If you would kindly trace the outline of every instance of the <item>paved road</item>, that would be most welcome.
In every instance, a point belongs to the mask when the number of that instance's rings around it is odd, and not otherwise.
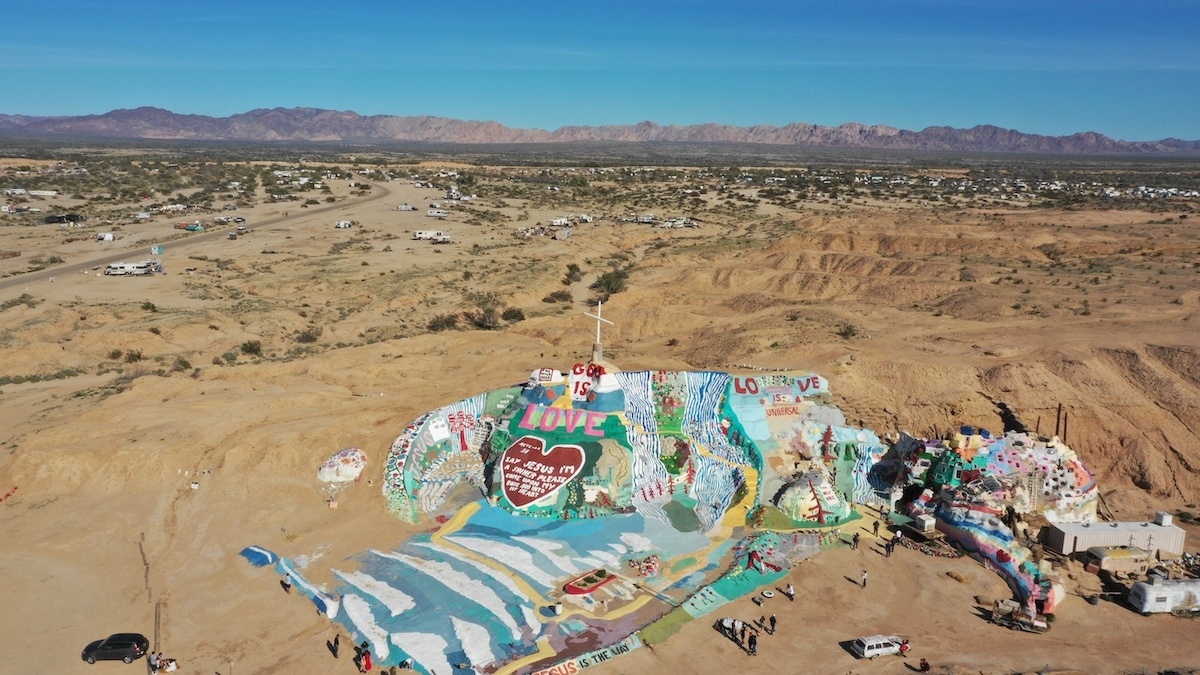
[[[150,245],[144,245],[133,249],[126,249],[120,252],[91,258],[75,263],[50,267],[40,271],[21,274],[0,280],[0,293],[16,287],[23,287],[33,282],[44,281],[52,277],[76,274],[94,267],[125,261],[135,261],[145,256],[136,252],[139,248],[145,250]],[[369,196],[356,201],[338,203],[322,207],[305,209],[301,214],[306,217],[342,208],[346,206],[362,204],[389,196],[391,191],[378,184],[374,184],[374,188]],[[197,244],[227,238],[229,230],[215,230],[194,235],[165,243],[173,251]],[[253,224],[255,229],[289,221],[289,218],[279,217],[257,222]],[[299,216],[289,217],[293,219]]]

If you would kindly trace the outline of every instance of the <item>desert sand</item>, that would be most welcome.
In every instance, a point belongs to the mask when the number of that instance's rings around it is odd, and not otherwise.
[[[422,412],[482,391],[524,381],[537,366],[566,367],[589,354],[595,324],[583,316],[590,283],[614,261],[633,264],[628,289],[606,301],[606,356],[625,370],[789,368],[821,372],[848,418],[884,434],[938,434],[965,424],[1001,428],[997,404],[1004,403],[1029,427],[1052,433],[1058,404],[1069,412],[1068,442],[1098,476],[1106,507],[1122,519],[1143,519],[1156,510],[1192,509],[1200,499],[1200,281],[1198,224],[1144,211],[946,210],[865,204],[848,210],[762,208],[754,217],[710,219],[698,230],[663,230],[602,218],[565,240],[513,238],[513,223],[467,224],[458,212],[444,223],[423,216],[431,191],[387,182],[371,198],[351,197],[322,213],[265,205],[246,211],[250,236],[164,242],[166,274],[149,278],[104,277],[89,268],[107,256],[147,257],[148,240],[173,234],[163,220],[129,228],[114,247],[90,241],[66,242],[54,226],[0,229],[0,248],[59,255],[82,269],[0,279],[0,302],[28,294],[34,300],[0,310],[0,374],[29,376],[83,369],[83,375],[0,386],[0,504],[0,579],[5,601],[0,657],[5,673],[123,671],[124,664],[87,666],[78,659],[82,646],[113,631],[142,631],[189,673],[352,673],[348,657],[334,662],[324,645],[334,631],[309,603],[281,592],[274,573],[250,567],[236,552],[250,544],[330,564],[369,547],[386,547],[431,524],[407,525],[384,512],[378,471],[391,440]],[[904,549],[888,561],[870,547],[821,554],[792,572],[798,602],[769,601],[783,630],[763,640],[754,661],[699,620],[672,639],[596,668],[597,673],[843,672],[900,673],[924,656],[941,672],[1126,672],[1200,666],[1196,623],[1164,616],[1144,618],[1118,605],[1068,598],[1048,636],[1014,633],[986,623],[974,600],[1008,595],[1001,579],[971,561],[928,558]],[[496,291],[527,317],[494,330],[428,331],[431,318],[469,308],[465,293]],[[364,448],[373,460],[365,477],[328,509],[314,471],[325,457],[349,445]],[[839,643],[876,632],[905,634],[916,646],[908,660],[856,661]],[[456,243],[441,248],[410,240],[412,229],[450,230]],[[497,209],[545,223],[560,210],[528,204]],[[559,283],[569,262],[580,265],[586,276],[569,287]],[[575,303],[543,303],[549,291],[571,290]],[[764,612],[742,598],[732,608],[750,619]],[[868,590],[854,584],[861,567],[872,571]],[[320,327],[316,342],[298,343],[297,333]],[[0,260],[0,274],[20,269],[21,259]],[[340,217],[360,222],[351,231],[331,228]],[[252,339],[261,343],[261,356],[239,348]],[[416,212],[391,211],[401,201],[419,206]]]

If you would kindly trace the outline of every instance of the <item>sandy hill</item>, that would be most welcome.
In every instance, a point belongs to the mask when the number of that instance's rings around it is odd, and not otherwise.
[[[1200,499],[1200,249],[1195,224],[1140,212],[861,212],[775,216],[672,232],[601,220],[564,241],[512,238],[509,225],[453,225],[455,245],[435,248],[407,234],[429,223],[418,214],[397,214],[379,200],[352,210],[361,227],[334,232],[328,218],[261,211],[253,234],[233,242],[218,239],[165,255],[168,274],[146,280],[79,273],[3,289],[0,300],[29,298],[0,310],[1,409],[0,521],[7,536],[0,563],[7,607],[0,659],[18,672],[79,669],[77,648],[111,631],[154,629],[157,606],[161,646],[195,672],[328,672],[328,625],[235,555],[250,544],[335,560],[370,546],[386,546],[415,530],[385,515],[375,476],[342,495],[339,510],[327,509],[314,473],[320,461],[343,446],[362,446],[378,467],[391,440],[419,413],[473,394],[524,380],[535,366],[566,367],[588,354],[595,324],[581,315],[591,282],[606,270],[629,266],[628,287],[605,303],[607,357],[625,369],[810,369],[829,377],[838,406],[880,433],[938,434],[963,423],[1000,430],[1002,402],[1028,426],[1052,434],[1059,404],[1068,413],[1068,442],[1098,474],[1106,504],[1121,517],[1142,518],[1155,509],[1192,509]],[[835,600],[789,609],[782,619],[821,626],[809,641],[767,651],[756,665],[780,669],[798,659],[845,669],[825,644],[866,632],[893,631],[910,618],[934,661],[985,670],[1004,656],[1006,668],[1032,671],[1053,659],[1094,673],[1118,666],[1093,654],[1093,630],[1125,626],[1123,667],[1170,665],[1146,645],[1179,638],[1187,628],[1109,606],[1094,614],[1074,597],[1054,649],[1031,638],[1009,644],[961,605],[971,594],[999,595],[997,578],[979,569],[965,585],[944,578],[944,562],[914,558],[898,569],[873,558],[827,558],[804,570],[808,592]],[[492,291],[527,317],[492,330],[428,330],[434,317],[480,311],[479,297]],[[682,658],[708,635],[698,621],[679,640],[614,665],[608,672],[637,672]],[[904,592],[881,595],[868,613],[840,574],[853,574],[862,564]],[[714,648],[712,672],[744,662]],[[569,263],[581,265],[585,278],[565,286],[561,281]],[[961,656],[955,640],[975,640],[983,655]],[[45,248],[83,256],[50,232]],[[573,292],[575,303],[543,302],[549,292]],[[861,672],[901,672],[898,664],[868,664]],[[918,620],[905,614],[911,600],[928,613]],[[956,608],[945,616],[934,583]],[[421,198],[397,187],[391,202]],[[30,650],[53,634],[54,648]]]

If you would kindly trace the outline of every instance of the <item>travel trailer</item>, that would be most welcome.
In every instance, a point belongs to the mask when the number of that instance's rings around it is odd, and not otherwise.
[[[1152,577],[1149,582],[1138,582],[1133,585],[1128,595],[1128,604],[1136,611],[1145,615],[1170,612],[1180,614],[1193,614],[1200,613],[1200,579],[1189,579],[1167,580]]]
[[[448,235],[442,231],[438,230],[433,231],[413,231],[413,240],[434,240],[447,237]]]
[[[104,275],[117,276],[125,275],[130,276],[138,276],[149,275],[153,273],[154,269],[153,263],[147,261],[137,263],[127,263],[121,262],[108,265],[104,271]]]
[[[431,209],[425,214],[429,217],[432,217],[440,219],[446,218],[449,214],[447,211],[438,209]]]

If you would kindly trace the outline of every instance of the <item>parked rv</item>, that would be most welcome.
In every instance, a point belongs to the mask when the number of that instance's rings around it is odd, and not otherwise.
[[[431,209],[426,213],[427,217],[433,217],[438,219],[442,219],[446,218],[449,214],[448,212],[443,210],[437,209]]]
[[[104,271],[104,275],[117,276],[139,276],[150,275],[153,271],[153,267],[150,262],[130,263],[119,262],[107,266]]]
[[[1137,582],[1131,588],[1128,597],[1128,603],[1136,611],[1145,615],[1155,613],[1200,614],[1200,579],[1189,579],[1167,580],[1151,577],[1150,582]]]
[[[413,240],[433,240],[439,238],[449,236],[445,232],[438,230],[432,231],[413,231]]]

